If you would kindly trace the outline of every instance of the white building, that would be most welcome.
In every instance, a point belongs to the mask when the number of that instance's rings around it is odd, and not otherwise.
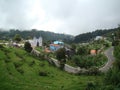
[[[100,40],[104,38],[101,36],[96,36],[95,40]]]
[[[33,39],[34,40],[29,40],[30,43],[32,47],[36,47],[38,43],[39,46],[42,46],[42,37],[39,37],[38,40],[35,36]]]

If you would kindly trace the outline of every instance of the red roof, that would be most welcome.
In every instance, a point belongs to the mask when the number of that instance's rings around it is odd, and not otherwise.
[[[49,44],[52,46],[59,46],[61,45],[55,44]]]

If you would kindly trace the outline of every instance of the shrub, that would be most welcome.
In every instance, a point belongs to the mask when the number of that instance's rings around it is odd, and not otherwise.
[[[0,48],[4,48],[3,45],[0,45]]]
[[[66,53],[65,48],[61,48],[57,50],[56,53],[56,58],[59,60],[60,64],[60,69],[64,69],[64,65],[66,62],[66,55],[65,57]]]
[[[88,72],[88,75],[96,75],[100,74],[100,72],[98,68],[96,67],[91,67]]]
[[[97,90],[95,88],[95,84],[92,82],[88,82],[85,90]]]
[[[6,63],[10,62],[10,59],[5,59],[5,63]]]
[[[46,65],[43,63],[38,64],[42,67],[44,67]]]
[[[22,66],[23,63],[21,62],[14,62],[15,69],[16,68],[17,68],[21,66]]]
[[[24,47],[27,52],[31,52],[32,50],[31,44],[29,42],[25,42]]]
[[[48,73],[44,71],[39,71],[39,76],[48,76]]]
[[[24,74],[24,70],[22,68],[18,68],[16,69],[19,73]]]
[[[34,59],[32,62],[30,62],[29,66],[33,66],[35,63]]]

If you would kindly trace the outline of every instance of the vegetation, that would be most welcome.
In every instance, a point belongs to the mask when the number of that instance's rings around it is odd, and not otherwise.
[[[60,68],[63,69],[64,67],[64,65],[66,61],[66,55],[65,57],[66,53],[65,48],[61,48],[57,50],[56,53],[56,57],[58,61],[59,59],[60,64]]]
[[[47,31],[38,30],[34,29],[30,30],[21,30],[23,31],[16,29],[12,29],[8,31],[1,30],[3,31],[0,31],[0,40],[6,40],[13,39],[16,34],[20,35],[23,39],[30,39],[36,36],[37,38],[41,36],[44,40],[45,44],[46,43],[49,41],[58,40],[62,40],[66,42],[71,42],[69,41],[73,40],[74,37],[72,35],[62,34],[55,33]]]
[[[110,29],[101,30],[97,30],[92,32],[85,33],[75,36],[75,38],[73,42],[77,43],[88,42],[92,40],[97,36],[108,36],[109,35],[110,39],[109,40],[113,37],[112,34],[113,32],[117,31],[119,27],[118,28]],[[110,33],[110,35],[108,34]]]
[[[20,42],[21,40],[21,36],[18,34],[17,33],[14,37],[14,39],[16,42]]]
[[[102,84],[102,77],[104,76],[84,76],[82,75],[80,76],[69,74],[56,68],[48,63],[46,60],[39,58],[36,57],[31,55],[22,49],[20,48],[9,48],[1,46],[0,51],[0,86],[1,90],[62,90],[85,90],[87,86],[88,87],[92,86],[87,84],[90,82],[88,81],[94,82],[92,83],[99,86],[96,87],[100,87]],[[9,59],[11,61],[8,63],[5,62],[5,59]],[[97,90],[99,90],[98,88]],[[8,57],[9,55],[9,58]]]
[[[32,50],[31,44],[29,42],[25,42],[24,48],[27,52],[31,52]]]
[[[99,55],[93,55],[95,56],[91,55],[85,56],[77,55],[73,56],[71,60],[67,61],[67,63],[73,66],[78,66],[82,68],[88,68],[95,67],[93,66],[99,67],[103,65],[107,62],[107,58],[102,54],[97,54]]]

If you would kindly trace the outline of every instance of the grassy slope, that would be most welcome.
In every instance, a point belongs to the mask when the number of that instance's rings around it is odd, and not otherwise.
[[[101,78],[103,78],[100,76],[80,76],[72,75],[60,70],[59,69],[52,66],[46,61],[45,60],[41,60],[32,56],[31,56],[23,50],[21,49],[16,48],[12,48],[8,49],[6,48],[2,50],[0,48],[0,90],[62,90],[60,89],[69,90],[84,90],[84,89],[89,81],[98,82],[102,82]],[[39,71],[43,71],[48,73],[48,76],[39,76]],[[18,70],[18,69],[24,72],[25,73],[20,73]],[[20,66],[16,67],[15,67],[15,63],[16,63]],[[31,63],[34,61],[35,62],[32,66]]]

